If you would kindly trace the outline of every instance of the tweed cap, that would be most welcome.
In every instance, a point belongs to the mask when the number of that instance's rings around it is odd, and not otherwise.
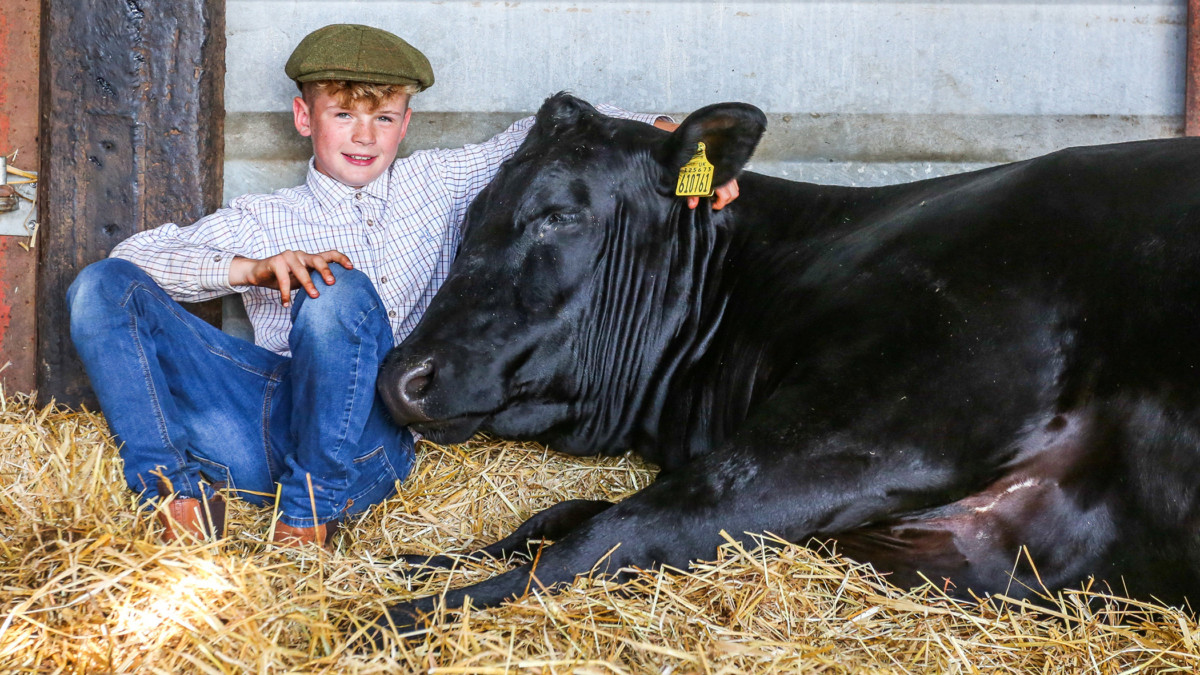
[[[381,84],[418,85],[423,91],[434,83],[433,71],[427,58],[418,50],[396,35],[378,28],[354,24],[333,24],[313,31],[300,41],[285,66],[286,75],[298,83],[320,80],[343,80]]]

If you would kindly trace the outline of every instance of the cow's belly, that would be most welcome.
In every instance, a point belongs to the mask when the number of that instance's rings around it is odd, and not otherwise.
[[[930,581],[959,596],[999,594],[1020,598],[1035,595],[1045,588],[1075,587],[1093,575],[1110,576],[1112,547],[1118,543],[1116,526],[1106,505],[1086,510],[1056,482],[1028,477],[1013,481],[1001,481],[996,487],[926,515],[836,535],[839,551],[854,559],[870,563],[898,586],[911,587]]]
[[[1148,405],[1123,402],[1054,417],[1045,427],[1031,434],[1005,474],[985,489],[950,504],[882,523],[832,535],[841,554],[872,565],[898,586],[911,587],[931,582],[960,597],[1002,594],[1016,599],[1040,595],[1049,589],[1089,587],[1097,591],[1176,602],[1200,596],[1200,545],[1196,544],[1197,508],[1195,497],[1169,487],[1176,474],[1190,475],[1187,467],[1164,461],[1164,454],[1197,454],[1185,421],[1174,415],[1176,428],[1149,435],[1129,409]],[[1132,454],[1144,460],[1142,464],[1159,468],[1150,474],[1129,459]],[[1172,501],[1176,511],[1169,513],[1160,506],[1162,501]],[[1164,450],[1161,443],[1169,437],[1172,447]]]

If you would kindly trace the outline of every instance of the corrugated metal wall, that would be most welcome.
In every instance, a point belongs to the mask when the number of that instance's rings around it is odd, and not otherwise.
[[[226,197],[300,182],[310,146],[293,131],[289,111],[294,88],[281,72],[291,48],[310,30],[332,22],[368,23],[392,30],[423,50],[434,65],[438,84],[414,100],[415,117],[405,148],[455,145],[484,139],[518,116],[535,111],[543,97],[561,89],[635,110],[683,113],[717,100],[744,100],[767,110],[772,124],[752,168],[801,180],[876,185],[1027,157],[1070,145],[1182,134],[1186,3],[1182,0],[1139,3],[974,1],[624,2],[490,2],[363,0],[228,0]]]

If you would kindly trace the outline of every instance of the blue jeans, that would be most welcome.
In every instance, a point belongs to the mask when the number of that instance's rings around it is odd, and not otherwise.
[[[293,299],[290,359],[224,333],[182,309],[140,268],[127,261],[110,257],[83,269],[68,291],[72,337],[111,429],[120,444],[126,482],[146,500],[154,496],[159,471],[182,496],[199,497],[212,482],[224,481],[244,499],[260,505],[272,503],[279,482],[281,521],[297,528],[338,518],[360,512],[388,497],[413,464],[412,434],[392,422],[374,388],[379,365],[394,341],[381,300],[364,273],[331,266],[337,283],[327,287],[319,275],[312,276],[320,297],[311,299],[302,291]]]

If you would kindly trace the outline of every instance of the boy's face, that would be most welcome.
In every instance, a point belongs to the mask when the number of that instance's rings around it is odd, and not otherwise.
[[[315,92],[308,97],[311,103],[300,96],[295,97],[293,109],[296,129],[303,136],[312,137],[316,170],[350,187],[362,187],[382,175],[394,160],[409,123],[411,111],[408,107],[409,94],[397,94],[374,109],[367,109],[365,102],[350,108],[342,108],[335,99],[324,92]]]

